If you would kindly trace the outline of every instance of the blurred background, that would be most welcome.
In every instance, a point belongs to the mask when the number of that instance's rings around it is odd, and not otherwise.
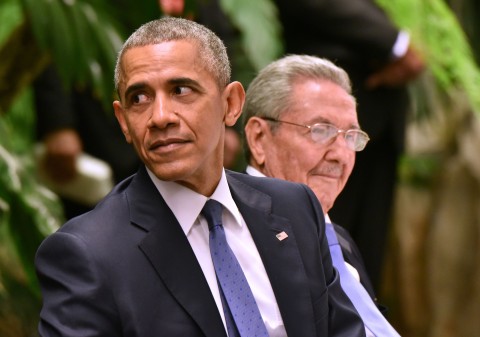
[[[124,39],[141,24],[164,15],[166,1],[48,0],[0,0],[0,335],[6,337],[35,336],[41,299],[33,267],[34,254],[42,239],[56,229],[67,219],[94,206],[54,191],[38,178],[43,166],[56,165],[63,174],[71,169],[69,159],[86,152],[104,161],[112,170],[111,179],[115,182],[134,172],[138,162],[136,156],[123,149],[124,143],[112,114],[111,103],[114,99],[113,72],[116,55]],[[383,9],[396,25],[409,33],[412,42],[424,58],[426,70],[407,86],[413,102],[408,118],[405,150],[399,163],[393,210],[381,282],[378,292],[379,301],[389,307],[389,318],[404,337],[463,337],[480,336],[480,112],[480,74],[478,66],[480,55],[480,3],[474,0],[377,0],[376,4]],[[258,70],[284,53],[283,28],[275,2],[270,0],[185,0],[173,13],[205,24],[218,33],[226,42],[233,66],[233,79],[241,81],[245,87]],[[235,125],[228,145],[226,167],[240,172],[244,169],[239,126]],[[37,144],[43,144],[51,155],[43,161],[38,161]],[[67,184],[77,173],[72,176],[58,177],[60,184]]]

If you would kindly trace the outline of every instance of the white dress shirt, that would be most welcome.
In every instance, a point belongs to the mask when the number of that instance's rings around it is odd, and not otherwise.
[[[215,272],[209,249],[209,233],[207,221],[200,213],[208,199],[213,199],[223,204],[223,225],[227,240],[245,274],[270,337],[287,337],[281,315],[268,277],[262,261],[247,226],[232,197],[226,178],[224,170],[221,179],[216,189],[210,198],[208,198],[174,182],[164,181],[159,180],[152,172],[147,169],[148,174],[181,226],[194,252],[207,281],[225,326],[224,313]]]

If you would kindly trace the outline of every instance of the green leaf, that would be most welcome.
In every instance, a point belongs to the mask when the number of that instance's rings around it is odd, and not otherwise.
[[[33,134],[34,111],[31,92],[26,92],[0,120],[0,240],[3,252],[0,256],[0,268],[8,262],[2,261],[2,257],[16,259],[14,264],[12,260],[7,264],[16,267],[11,270],[0,270],[0,276],[11,274],[12,282],[18,274],[26,276],[25,285],[38,296],[38,287],[34,271],[33,258],[40,242],[49,234],[59,227],[63,219],[61,205],[57,196],[36,181],[35,167],[32,150],[33,138],[25,137],[28,133]],[[2,281],[0,277],[0,287]]]
[[[228,16],[234,25],[238,28],[242,35],[242,45],[252,64],[256,70],[259,70],[283,54],[283,46],[281,36],[281,25],[278,18],[278,14],[275,6],[271,0],[220,0],[220,5]]]
[[[12,31],[23,21],[23,17],[22,8],[17,0],[3,0],[0,4],[0,46],[6,41]]]
[[[95,51],[92,47],[89,23],[81,9],[82,4],[77,3],[73,6],[68,6],[66,9],[66,14],[70,19],[70,25],[72,26],[72,30],[75,37],[75,43],[73,47],[74,53],[76,57],[77,66],[72,67],[73,75],[77,82],[84,85],[89,82],[88,64],[88,60],[95,57]]]
[[[41,0],[22,0],[23,5],[26,16],[31,23],[33,32],[36,37],[38,44],[42,47],[46,49],[48,48],[49,32],[45,27],[48,27],[48,16],[43,14],[47,11],[45,1]]]
[[[107,108],[111,105],[113,94],[113,72],[117,53],[123,43],[123,37],[120,29],[121,23],[111,15],[109,1],[95,1],[81,0],[71,1],[47,0],[23,0],[26,11],[31,19],[32,25],[40,44],[52,54],[54,62],[61,77],[67,86],[74,85],[91,86]]]

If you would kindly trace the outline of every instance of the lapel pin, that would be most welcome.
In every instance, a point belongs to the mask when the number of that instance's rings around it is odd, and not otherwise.
[[[283,231],[281,232],[277,234],[276,233],[276,238],[280,241],[282,241],[287,238],[288,238],[288,234]]]

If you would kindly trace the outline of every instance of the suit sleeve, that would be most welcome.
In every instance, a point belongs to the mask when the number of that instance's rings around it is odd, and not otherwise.
[[[113,305],[111,297],[111,290],[107,289],[103,280],[101,270],[99,270],[85,242],[75,236],[57,231],[44,241],[37,252],[35,264],[37,269],[37,274],[43,294],[43,306],[40,313],[39,332],[41,337],[63,336],[80,337],[109,336],[118,336],[122,333],[115,330],[114,326],[120,326],[114,322]]]
[[[334,268],[325,232],[325,221],[321,207],[316,197],[310,189],[306,188],[312,207],[317,214],[320,245],[324,272],[328,290],[329,315],[328,319],[329,323],[329,336],[343,337],[360,336],[365,336],[365,328],[363,323],[352,303],[342,289],[340,283],[338,271]]]
[[[399,31],[384,12],[371,0],[298,0],[294,2],[287,0],[276,0],[280,17],[286,33],[293,36],[286,36],[287,44],[290,42],[296,44],[292,49],[304,50],[304,53],[315,54],[315,47],[311,42],[316,40],[324,46],[326,45],[332,51],[332,55],[355,54],[369,60],[386,61],[390,56]]]

